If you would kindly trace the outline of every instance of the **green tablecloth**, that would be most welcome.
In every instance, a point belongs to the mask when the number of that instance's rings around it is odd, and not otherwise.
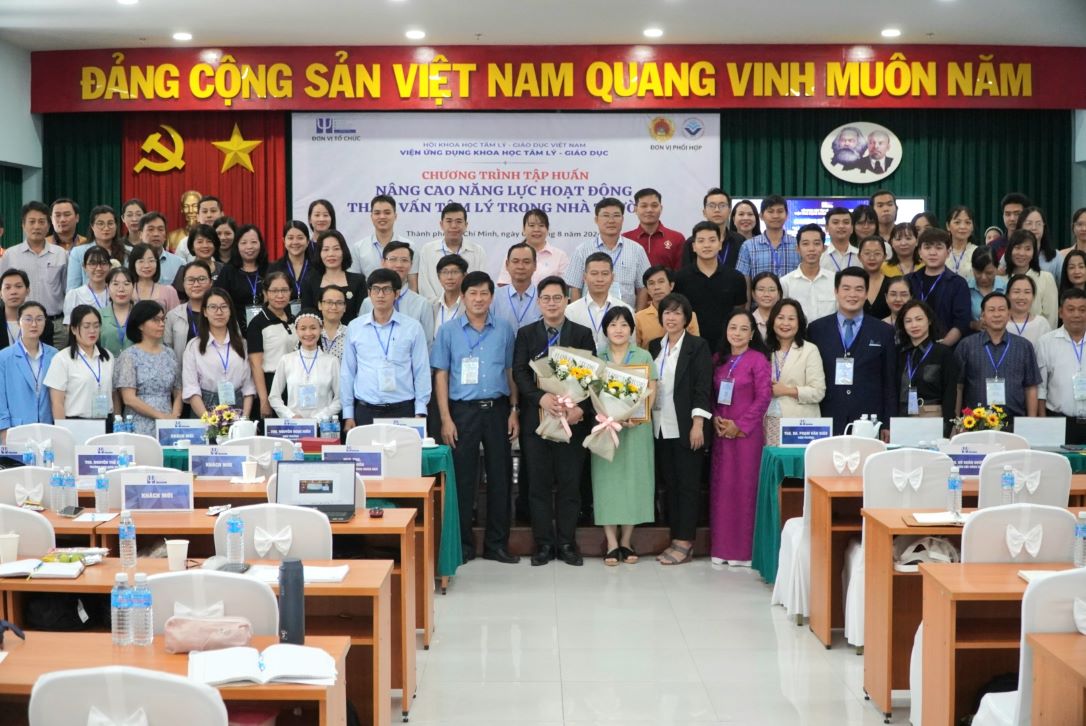
[[[1063,450],[1054,450],[1065,456],[1069,461],[1071,468],[1073,474],[1082,473],[1086,473],[1086,452],[1078,452]]]
[[[456,479],[451,449],[445,445],[422,449],[422,475],[427,476],[434,476],[441,472],[445,474],[444,495],[444,516],[441,523],[441,534],[436,571],[437,576],[454,576],[457,568],[462,562],[462,547],[461,543]],[[185,449],[166,446],[163,450],[164,456],[164,466],[184,471],[188,471],[188,453]],[[306,461],[320,461],[320,454],[306,453]]]
[[[783,478],[804,478],[804,447],[764,447],[760,468],[753,544],[752,567],[769,583],[774,582],[777,572],[780,537],[779,488]]]

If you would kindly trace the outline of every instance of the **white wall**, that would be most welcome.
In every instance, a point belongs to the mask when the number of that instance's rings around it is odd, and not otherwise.
[[[0,40],[0,96],[4,101],[4,111],[0,116],[0,163],[22,167],[24,171],[24,198],[38,198],[41,190],[42,140],[41,118],[30,114],[30,52]]]

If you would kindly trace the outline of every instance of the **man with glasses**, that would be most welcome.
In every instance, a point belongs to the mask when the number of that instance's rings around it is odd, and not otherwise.
[[[43,340],[48,343],[65,341],[67,335],[62,322],[64,297],[67,274],[67,252],[61,247],[48,241],[46,237],[49,225],[49,208],[39,201],[32,201],[22,206],[21,217],[25,241],[8,249],[6,253],[0,260],[0,273],[13,268],[25,271],[34,292],[35,300],[45,307],[47,317],[52,321],[52,328],[43,335]]]
[[[443,292],[442,296],[432,302],[433,314],[433,328],[435,332],[445,323],[463,314],[463,302],[461,290],[461,284],[468,270],[468,264],[463,258],[456,254],[443,256],[437,264],[437,273]]]
[[[606,254],[611,258],[614,277],[609,294],[621,300],[635,311],[646,305],[647,295],[644,291],[642,278],[649,265],[648,256],[640,245],[625,239],[620,235],[624,216],[624,204],[616,198],[606,197],[595,204],[595,219],[598,230],[597,239],[585,241],[576,248],[571,256],[567,272],[567,280],[572,293],[572,299],[577,300],[582,296],[585,285],[586,260],[591,255],[598,252]]]
[[[719,228],[722,241],[722,247],[718,259],[721,265],[729,269],[735,269],[738,262],[740,248],[745,240],[739,233],[729,229],[729,224],[732,204],[730,196],[723,190],[719,188],[711,188],[703,198],[703,215],[706,221],[712,222]],[[693,235],[684,242],[682,257],[682,266],[686,267],[695,264],[696,258],[693,247],[694,239]]]
[[[399,274],[389,269],[378,269],[367,278],[368,293],[367,308],[349,324],[341,365],[340,392],[344,415],[344,430],[348,431],[356,425],[370,425],[375,418],[407,418],[425,416],[431,393],[431,374],[425,333],[420,323],[395,308],[403,282]]]
[[[432,303],[410,289],[408,282],[415,251],[405,242],[392,241],[388,243],[383,250],[383,268],[391,271],[399,276],[401,283],[393,303],[396,311],[417,321],[422,327],[427,345],[431,345],[435,333]],[[363,301],[360,313],[368,313],[372,311],[371,298]]]
[[[47,238],[47,242],[58,245],[69,253],[73,248],[86,242],[86,237],[78,234],[77,229],[80,218],[78,205],[72,200],[67,198],[59,198],[52,203],[50,215],[53,229],[53,234]]]

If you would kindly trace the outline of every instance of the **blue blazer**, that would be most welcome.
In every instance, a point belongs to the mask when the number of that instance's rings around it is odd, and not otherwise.
[[[21,345],[12,345],[0,350],[0,430],[4,430],[20,425],[32,423],[54,424],[49,395],[49,390],[43,383],[57,349],[47,344],[40,344],[43,354],[40,390],[35,394],[34,374],[37,370],[36,365],[33,373],[28,359]]]
[[[826,374],[826,394],[821,403],[822,417],[833,417],[833,430],[835,435],[843,435],[845,426],[865,414],[876,414],[884,429],[888,427],[890,417],[897,415],[897,394],[899,380],[897,376],[897,353],[892,326],[865,314],[862,323],[850,349],[850,357],[855,359],[852,385],[835,385],[836,359],[844,356],[844,348],[838,327],[837,313],[814,320],[809,326],[806,338],[818,347]]]

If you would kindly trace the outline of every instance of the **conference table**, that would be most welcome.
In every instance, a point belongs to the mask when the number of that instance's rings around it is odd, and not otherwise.
[[[110,633],[73,633],[28,631],[25,641],[10,637],[4,640],[6,656],[0,668],[0,720],[7,726],[19,726],[27,723],[27,707],[34,684],[41,676],[56,670],[92,668],[120,665],[154,670],[187,677],[188,654],[168,654],[162,638],[157,638],[151,647],[120,647],[112,645]],[[269,703],[282,709],[300,706],[312,715],[306,722],[324,726],[345,726],[347,722],[346,705],[350,640],[347,636],[307,636],[305,645],[322,649],[334,658],[338,675],[333,686],[324,686],[289,683],[226,685],[217,688],[227,704],[246,705]],[[271,636],[256,636],[250,645],[261,651],[279,640]]]
[[[827,649],[832,645],[832,629],[844,627],[844,596],[841,579],[845,553],[850,540],[859,537],[862,531],[863,476],[812,476],[807,479],[810,498],[810,629]],[[971,477],[963,479],[963,507],[976,506],[979,478]],[[1086,474],[1072,475],[1071,498],[1086,496]]]
[[[1027,640],[1033,651],[1032,724],[1086,724],[1086,637],[1077,633],[1029,633]]]
[[[306,560],[306,566],[348,566],[347,576],[340,582],[307,582],[305,586],[306,644],[314,637],[345,636],[349,638],[350,650],[338,671],[346,676],[347,696],[364,715],[372,714],[376,720],[363,722],[384,723],[390,717],[392,679],[398,664],[392,632],[394,599],[391,588],[394,564],[387,560]],[[79,578],[71,579],[0,578],[0,616],[17,623],[24,622],[28,595],[39,593],[98,595],[109,595],[116,573],[123,572],[119,558],[109,557],[99,564],[87,567]],[[136,570],[152,575],[168,572],[168,561],[163,558],[139,558]],[[62,661],[54,660],[52,670],[80,666],[69,665],[66,651]],[[279,566],[276,560],[249,562],[253,565]],[[0,668],[0,683],[6,680],[7,660]],[[156,635],[155,646],[160,646],[164,638]],[[273,590],[278,594],[278,583],[270,583]],[[10,637],[5,639],[5,645],[16,640]]]

